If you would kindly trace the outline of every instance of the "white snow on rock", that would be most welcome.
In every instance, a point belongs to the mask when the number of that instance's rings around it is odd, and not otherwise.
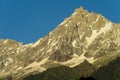
[[[19,66],[21,67],[19,67],[16,69],[17,71],[23,69],[23,67]]]
[[[67,65],[72,68],[73,67],[77,66],[78,65],[84,61],[85,60],[84,56],[80,55],[82,56],[76,57],[78,58],[75,57],[70,60],[69,60],[65,62],[60,63],[63,65]]]
[[[77,41],[75,39],[72,43],[72,46],[75,47],[76,47],[76,45]]]
[[[70,26],[67,24],[63,25],[66,26]]]
[[[94,24],[100,19],[100,15],[98,15],[97,19],[92,23]]]
[[[39,40],[32,45],[31,47],[35,47],[39,45],[42,39]]]
[[[46,58],[39,62],[36,62],[36,61],[32,63],[23,69],[33,68],[41,65],[46,63],[49,57],[47,58]]]
[[[68,20],[70,18],[65,18],[67,19],[63,19],[65,20],[59,25],[58,26],[64,25]]]
[[[86,47],[87,47],[95,40],[97,36],[103,33],[105,33],[111,29],[112,27],[112,23],[110,22],[108,23],[106,23],[105,27],[101,28],[101,29],[98,33],[97,30],[92,30],[92,34],[91,37],[86,37],[87,44]]]
[[[93,13],[89,13],[84,17],[87,17],[91,15]]]
[[[4,39],[4,44],[6,44],[9,40],[7,38],[5,41]]]
[[[70,66],[68,67],[72,67],[71,68],[76,66],[82,63],[82,61],[83,63],[85,59],[86,60],[90,63],[94,63],[96,61],[93,57],[89,58],[85,57],[84,54],[83,52],[83,54],[79,56],[76,54],[72,55],[75,56],[71,59],[65,62],[60,62],[60,64]]]
[[[74,16],[79,13],[75,11],[72,15],[73,16]]]

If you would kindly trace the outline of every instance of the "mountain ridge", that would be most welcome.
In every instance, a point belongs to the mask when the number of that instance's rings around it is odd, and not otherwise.
[[[115,24],[108,20],[100,14],[90,13],[86,10],[84,10],[81,6],[78,10],[77,8],[74,13],[68,18],[67,18],[51,32],[47,35],[34,43],[26,44],[20,43],[13,40],[0,40],[0,67],[0,78],[3,77],[10,75],[12,72],[12,75],[14,79],[18,79],[23,76],[33,73],[39,73],[44,71],[52,67],[56,67],[61,65],[73,68],[86,60],[90,63],[95,67],[98,68],[101,66],[106,65],[106,64],[120,56],[120,49],[119,51],[120,45],[120,39],[119,34],[120,36],[120,31],[119,24]]]

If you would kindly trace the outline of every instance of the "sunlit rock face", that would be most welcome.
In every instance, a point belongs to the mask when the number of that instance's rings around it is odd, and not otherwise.
[[[22,43],[11,40],[0,40],[0,78],[10,75],[12,75],[13,79],[17,79],[30,74],[34,74],[40,72],[42,72],[51,67],[55,67],[57,66],[64,65],[69,67],[72,68],[80,64],[86,60],[90,63],[94,65],[96,68],[104,65],[116,58],[120,56],[120,24],[116,24],[111,22],[101,15],[100,14],[90,13],[86,10],[84,10],[81,6],[80,8],[75,10],[75,11],[70,17],[65,19],[65,20],[46,36],[45,37],[40,39],[34,43],[32,43],[24,45]]]

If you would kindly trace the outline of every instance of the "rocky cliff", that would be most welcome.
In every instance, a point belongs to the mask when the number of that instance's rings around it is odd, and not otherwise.
[[[106,65],[106,64],[120,56],[120,24],[115,24],[108,20],[100,14],[90,13],[86,10],[85,10],[81,7],[77,9],[76,9],[74,13],[68,18],[67,18],[51,32],[47,35],[34,43],[32,43],[24,45],[22,43],[7,39],[8,40],[0,40],[0,78],[6,77],[6,76],[10,75],[14,78],[12,79],[15,80],[27,75],[32,74],[40,73],[48,69],[48,68],[55,67],[63,65],[72,68],[80,64],[86,60],[90,63],[96,68],[98,68],[101,66]]]

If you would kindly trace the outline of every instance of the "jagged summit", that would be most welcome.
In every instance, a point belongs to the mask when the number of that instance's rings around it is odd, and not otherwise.
[[[80,64],[86,60],[90,63],[96,67],[98,67],[102,66],[106,64],[117,57],[120,56],[120,28],[118,24],[117,25],[111,22],[105,18],[101,15],[100,14],[90,13],[82,8],[80,8],[75,10],[75,11],[70,17],[65,19],[62,23],[46,36],[42,38],[34,43],[32,43],[24,45],[21,43],[10,40],[0,40],[0,78],[11,74],[12,71],[12,73],[13,79],[17,79],[22,77],[33,73],[42,72],[51,67],[55,67],[57,66],[64,65],[69,67],[72,68]]]
[[[75,25],[80,25],[84,27],[84,26],[89,25],[87,26],[92,25],[93,25],[93,29],[97,29],[95,28],[100,29],[100,27],[104,26],[106,22],[111,22],[108,20],[100,14],[96,14],[92,12],[93,13],[89,13],[86,9],[85,11],[81,6],[80,8],[76,9],[72,15],[68,18],[67,18],[58,26],[63,26],[72,25],[70,26]]]
[[[80,8],[75,9],[74,13],[71,15],[80,15],[84,16],[88,14],[88,11],[84,9],[82,8],[84,7],[80,7]]]

